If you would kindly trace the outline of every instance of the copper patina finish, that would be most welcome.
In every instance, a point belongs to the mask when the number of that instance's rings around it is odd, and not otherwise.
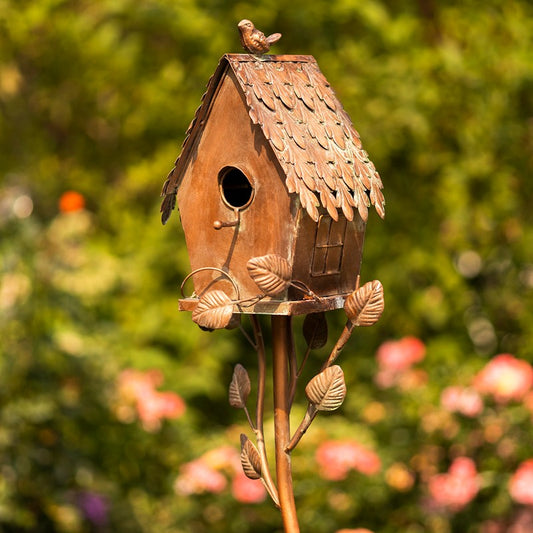
[[[275,253],[289,261],[293,278],[303,283],[320,298],[309,301],[303,293],[290,287],[279,295],[264,298],[254,306],[246,308],[236,306],[235,312],[291,315],[338,308],[353,289],[360,267],[368,207],[373,204],[380,215],[385,215],[381,179],[363,148],[358,133],[312,56],[265,56],[260,60],[248,54],[225,54],[209,83],[201,104],[188,130],[181,154],[163,187],[162,219],[165,224],[177,199],[193,272],[206,266],[226,270],[239,287],[241,299],[257,296],[257,288],[248,275],[246,265],[249,258]],[[180,301],[182,310],[193,310],[197,300],[206,290],[219,289],[231,292],[228,281],[204,270],[193,277],[195,297]],[[241,205],[232,205],[224,191],[226,175],[234,176],[249,188],[250,198]]]
[[[261,480],[281,514],[285,533],[299,533],[291,471],[291,454],[319,412],[338,409],[347,391],[341,367],[334,364],[356,326],[371,326],[379,319],[384,307],[383,288],[377,279],[359,287],[359,275],[369,207],[373,205],[381,218],[385,215],[381,178],[370,160],[349,117],[313,57],[304,55],[264,55],[281,34],[266,36],[247,19],[238,24],[242,45],[250,54],[224,54],[209,83],[187,132],[182,150],[162,189],[161,219],[164,225],[178,204],[192,271],[184,280],[179,310],[192,311],[192,319],[205,330],[240,327],[258,354],[256,419],[248,411],[247,403],[251,388],[249,375],[242,365],[236,365],[230,387],[230,405],[244,410],[255,437],[257,448],[245,434],[241,435],[241,460],[246,476]],[[309,407],[297,429],[291,434],[290,415],[298,380],[311,350],[325,346],[329,332],[324,312],[343,307],[348,321],[320,371],[305,387]],[[263,430],[265,381],[267,356],[260,320],[260,314],[271,315],[276,482],[270,473]],[[299,363],[293,336],[292,315],[306,314],[303,327],[307,350]],[[240,323],[241,315],[249,315],[254,338],[249,335]],[[189,279],[195,288],[188,298],[183,292]]]

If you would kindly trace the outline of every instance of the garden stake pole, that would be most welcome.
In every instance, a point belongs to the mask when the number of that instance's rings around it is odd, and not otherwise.
[[[300,533],[295,505],[292,481],[291,462],[290,454],[284,451],[290,440],[290,423],[289,416],[290,412],[289,383],[288,367],[290,354],[289,335],[292,325],[291,316],[280,316],[272,315],[273,361],[274,417],[275,439],[275,450],[277,481],[281,511],[284,528],[286,533]]]

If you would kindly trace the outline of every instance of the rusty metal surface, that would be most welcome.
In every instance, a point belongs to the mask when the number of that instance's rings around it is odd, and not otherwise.
[[[384,217],[384,201],[380,176],[362,146],[359,134],[312,56],[264,56],[260,58],[247,54],[225,54],[209,83],[200,106],[188,130],[181,154],[163,187],[162,219],[165,223],[175,205],[175,197],[197,137],[202,133],[212,102],[229,66],[235,74],[252,123],[260,127],[283,170],[288,191],[297,194],[303,207],[314,221],[320,217],[318,206],[324,207],[335,221],[341,212],[349,220],[354,219],[354,211],[358,211],[363,221],[367,219],[369,205],[374,205],[379,215]]]

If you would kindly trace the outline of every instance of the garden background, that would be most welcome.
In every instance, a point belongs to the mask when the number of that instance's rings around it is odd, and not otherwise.
[[[0,531],[11,532],[241,533],[282,531],[280,517],[260,488],[239,475],[239,434],[247,429],[243,414],[227,405],[227,389],[235,363],[241,362],[255,376],[255,356],[238,330],[206,333],[193,324],[188,313],[177,313],[178,286],[190,268],[177,215],[163,228],[159,220],[159,193],[208,80],[223,53],[240,51],[236,23],[250,17],[263,31],[284,33],[272,52],[313,54],[351,117],[385,184],[386,220],[370,214],[361,280],[382,280],[387,308],[377,326],[356,331],[340,360],[347,380],[348,396],[340,412],[318,417],[293,457],[295,488],[302,530],[316,533],[368,527],[372,532],[515,532],[533,530],[532,362],[533,358],[533,6],[529,1],[343,0],[283,1],[176,0],[0,0]],[[306,408],[301,389],[327,356],[327,348],[312,354],[296,400],[296,417]],[[328,314],[332,336],[342,328],[342,311]]]

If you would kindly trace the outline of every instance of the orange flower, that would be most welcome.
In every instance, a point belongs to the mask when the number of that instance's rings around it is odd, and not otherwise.
[[[81,210],[85,207],[85,201],[84,196],[79,193],[75,191],[65,191],[61,196],[59,200],[59,208],[60,212],[64,213],[73,212]]]

